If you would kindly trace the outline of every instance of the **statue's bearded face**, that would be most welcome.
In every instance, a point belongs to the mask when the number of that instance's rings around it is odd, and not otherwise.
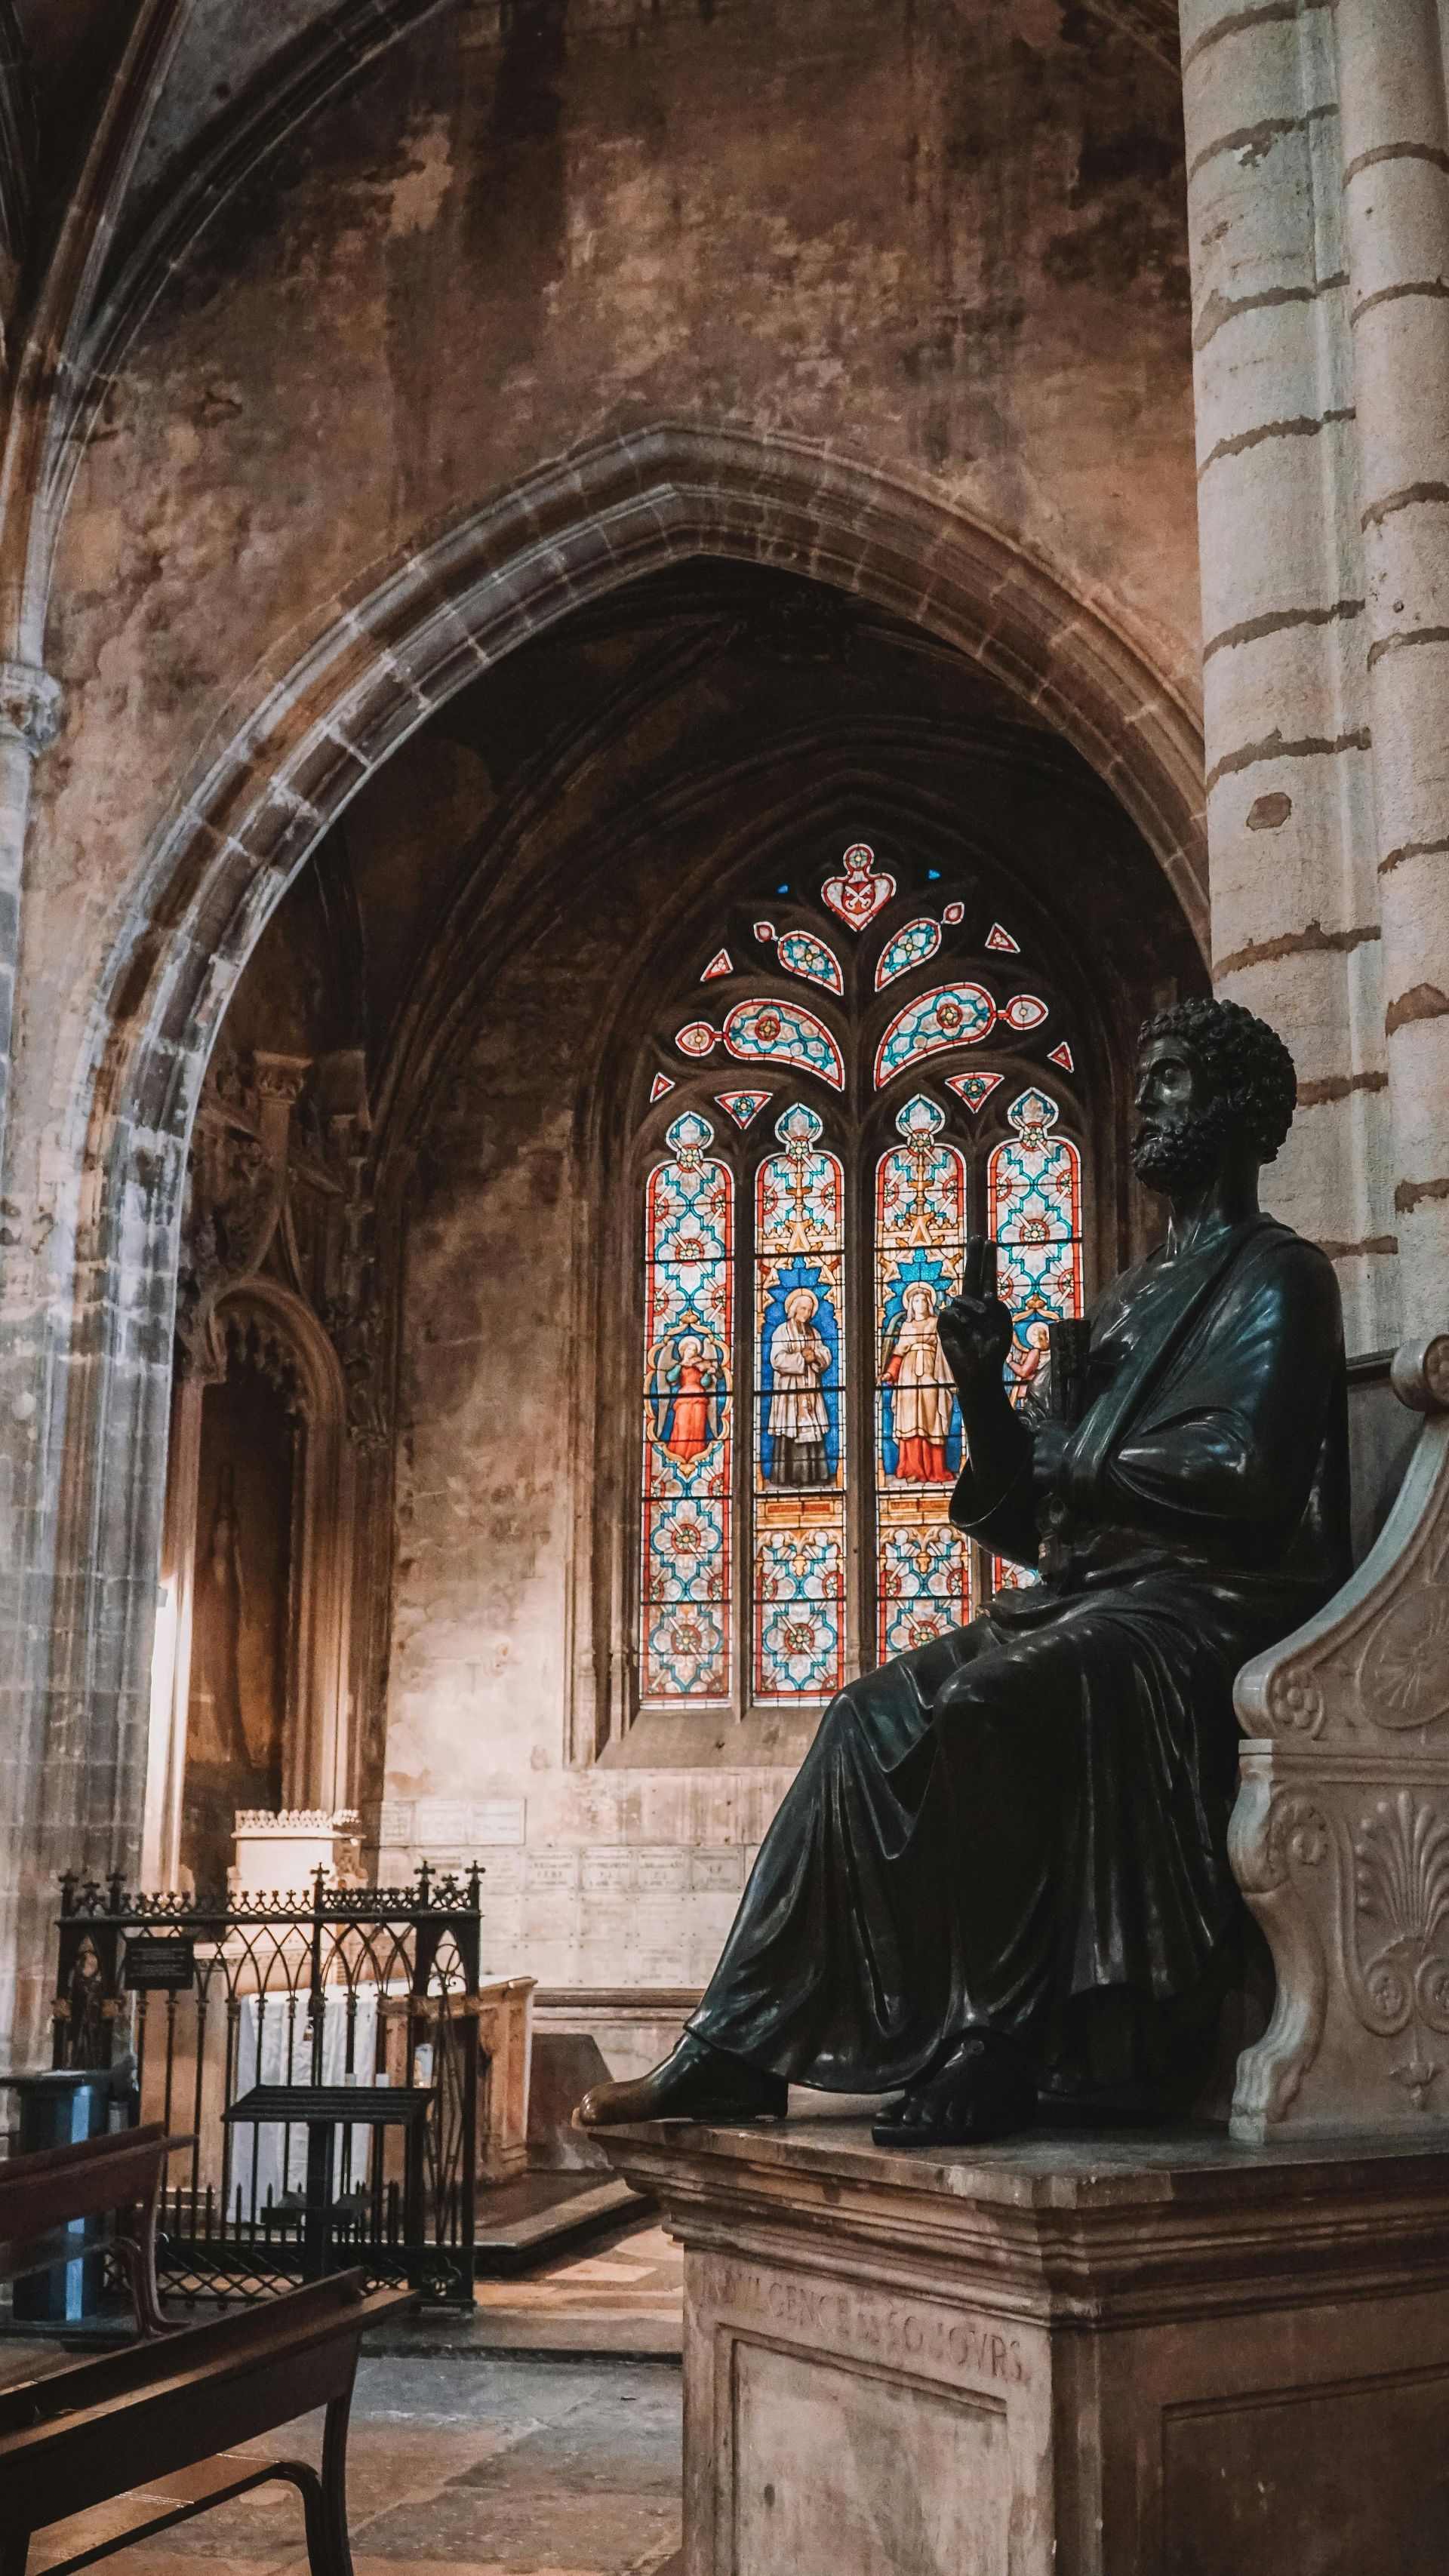
[[[1228,1099],[1186,1047],[1174,1037],[1151,1040],[1142,1057],[1136,1094],[1139,1121],[1133,1140],[1133,1162],[1139,1177],[1149,1189],[1174,1196],[1198,1190],[1214,1179],[1237,1132],[1237,1122]]]

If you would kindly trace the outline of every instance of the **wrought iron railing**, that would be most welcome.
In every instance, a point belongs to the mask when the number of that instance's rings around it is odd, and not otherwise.
[[[319,1870],[309,1895],[238,1896],[220,1908],[173,1894],[128,1893],[120,1882],[63,1877],[54,2019],[54,2065],[117,2068],[130,2055],[140,2116],[196,2135],[167,2191],[159,2261],[164,2284],[183,2297],[253,2298],[332,2266],[361,2264],[375,2284],[405,2280],[440,2305],[472,2304],[480,2087],[487,2070],[479,2050],[480,1874],[435,1876],[425,1865],[409,1888],[334,1888]],[[246,2098],[263,2086],[267,2114],[280,2109],[271,2088],[295,2095],[295,2116],[260,2118]],[[356,2117],[337,2118],[337,2091],[356,2099]]]

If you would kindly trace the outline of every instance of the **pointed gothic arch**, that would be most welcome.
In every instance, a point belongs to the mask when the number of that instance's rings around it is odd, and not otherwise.
[[[79,1326],[67,1314],[52,1325],[50,1432],[62,1456],[49,1562],[70,1577],[75,1612],[56,1636],[42,1690],[49,1711],[86,1738],[56,1790],[45,1843],[74,1844],[77,1785],[102,1760],[112,1781],[110,1857],[133,1856],[142,1816],[147,1737],[145,1685],[161,1530],[155,1457],[165,1446],[179,1216],[189,1131],[210,1046],[238,975],[281,894],[365,778],[436,709],[492,662],[585,603],[672,562],[712,555],[788,569],[862,598],[921,626],[1002,681],[1085,757],[1139,827],[1200,941],[1207,940],[1200,735],[1191,713],[1133,638],[1045,564],[935,494],[802,443],[665,425],[600,442],[552,466],[380,573],[365,575],[313,634],[279,646],[214,723],[207,747],[156,833],[115,925],[106,968],[76,1030],[65,1142],[89,1192],[75,1215]]]

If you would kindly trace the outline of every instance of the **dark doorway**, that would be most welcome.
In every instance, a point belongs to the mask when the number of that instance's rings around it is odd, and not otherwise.
[[[187,1751],[181,1851],[200,1895],[224,1892],[236,1808],[277,1808],[282,1804],[291,1612],[295,1423],[286,1392],[244,1351],[233,1354],[226,1379],[206,1389],[203,1405]]]

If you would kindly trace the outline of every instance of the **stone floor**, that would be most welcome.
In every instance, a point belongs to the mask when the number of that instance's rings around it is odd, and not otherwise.
[[[655,2357],[678,2356],[682,2351],[683,2259],[681,2250],[658,2225],[646,2221],[523,2279],[478,2282],[476,2309],[458,2339],[474,2347],[515,2351],[554,2350]]]
[[[350,2519],[356,2576],[674,2576],[680,2540],[681,2387],[676,2361],[681,2260],[659,2228],[648,2224],[522,2281],[491,2285],[476,2324],[484,2342],[449,2328],[444,2349],[426,2347],[427,2325],[404,2329],[405,2342],[361,2364],[350,2443]],[[305,2576],[300,2505],[294,2490],[268,2487],[115,2559],[118,2576]],[[29,2576],[238,2473],[221,2462],[54,2527],[33,2544]],[[233,2456],[319,2456],[320,2415]],[[0,2379],[27,2376],[63,2357],[14,2344],[0,2352]]]
[[[449,2354],[438,2359],[393,2355],[361,2364],[350,2447],[350,2520],[355,2576],[610,2576],[664,2576],[680,2545],[681,2388],[677,2368],[669,2363]],[[294,2491],[278,2484],[117,2558],[118,2576],[305,2576],[300,2504]],[[238,2473],[222,2461],[51,2528],[33,2545],[31,2576]],[[320,2455],[321,2416],[231,2456]]]

